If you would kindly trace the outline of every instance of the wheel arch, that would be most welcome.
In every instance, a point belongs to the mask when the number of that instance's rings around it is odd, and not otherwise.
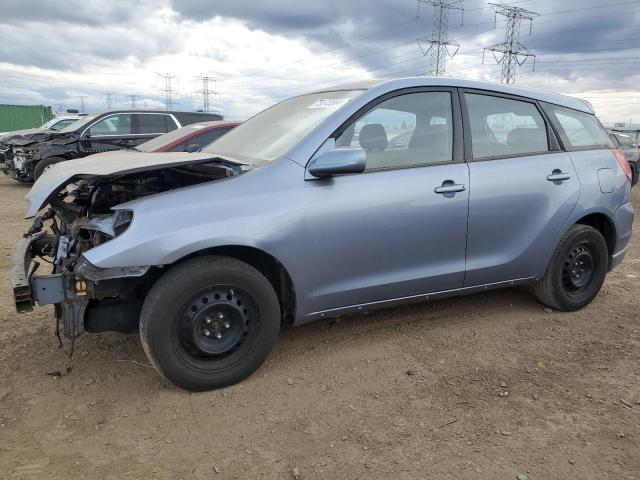
[[[610,216],[602,212],[595,212],[586,215],[577,220],[575,224],[587,225],[593,227],[601,233],[605,240],[610,259],[615,251],[617,234],[615,225]]]
[[[292,277],[284,265],[272,254],[262,249],[252,246],[231,244],[215,246],[195,251],[176,260],[170,267],[177,265],[191,258],[207,255],[218,255],[230,257],[245,262],[255,268],[264,275],[273,287],[280,302],[283,324],[290,324],[294,322],[296,310],[296,294]]]

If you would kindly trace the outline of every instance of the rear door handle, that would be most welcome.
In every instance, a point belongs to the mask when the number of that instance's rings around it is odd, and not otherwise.
[[[462,192],[466,190],[466,186],[462,184],[457,184],[450,180],[445,180],[441,186],[435,188],[434,191],[437,194],[443,194],[446,196],[452,196],[453,193]]]
[[[558,169],[554,169],[552,173],[546,177],[548,181],[557,182],[561,182],[567,180],[571,178],[571,174],[569,173],[565,173]]]

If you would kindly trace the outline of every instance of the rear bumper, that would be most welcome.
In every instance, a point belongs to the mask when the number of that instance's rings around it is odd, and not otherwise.
[[[632,234],[632,227],[635,214],[630,201],[620,206],[614,213],[612,220],[614,224],[616,233],[616,243],[614,252],[610,258],[609,271],[610,271],[620,264],[624,259]]]

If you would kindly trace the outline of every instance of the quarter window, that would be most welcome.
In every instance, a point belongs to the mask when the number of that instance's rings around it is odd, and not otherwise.
[[[131,135],[131,114],[119,114],[107,117],[100,120],[90,127],[89,131],[90,135],[95,136]]]
[[[472,148],[474,159],[539,153],[549,151],[548,137],[545,123],[540,113],[533,103],[481,94],[465,94],[465,98],[469,116],[469,125],[471,130]]]
[[[610,148],[614,147],[610,137],[594,115],[554,105],[547,105],[544,109],[549,111],[551,119],[557,129],[564,146],[568,149],[587,149]]]
[[[336,140],[336,148],[362,148],[366,150],[367,158],[366,170],[397,168],[452,161],[453,131],[451,96],[450,92],[421,92],[397,96],[381,102],[346,128]]]

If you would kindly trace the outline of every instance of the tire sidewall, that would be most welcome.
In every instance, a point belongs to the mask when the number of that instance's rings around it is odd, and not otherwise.
[[[589,227],[588,228],[570,232],[568,232],[568,237],[561,247],[554,259],[553,272],[553,291],[555,299],[564,310],[571,311],[580,309],[592,301],[601,289],[608,270],[608,251],[606,242],[601,234],[596,229]],[[563,269],[564,263],[571,250],[577,246],[586,243],[593,251],[596,263],[593,275],[586,290],[575,296],[567,293],[563,286]]]
[[[251,272],[232,265],[216,265],[214,269],[206,268],[206,263],[200,261],[180,265],[160,279],[148,294],[141,317],[140,330],[147,353],[155,366],[166,379],[179,386],[191,390],[203,390],[218,388],[236,383],[247,377],[261,365],[268,355],[278,336],[280,324],[280,312],[278,300],[268,280],[257,271]],[[200,292],[219,285],[232,285],[249,294],[253,298],[257,327],[249,332],[248,337],[238,350],[223,358],[211,361],[195,359],[184,352],[177,334],[178,326],[184,315],[184,309],[189,307],[191,299]]]
[[[43,174],[46,168],[51,165],[64,161],[66,159],[59,157],[49,157],[39,161],[34,168],[33,173],[34,181],[37,181],[39,177]]]

